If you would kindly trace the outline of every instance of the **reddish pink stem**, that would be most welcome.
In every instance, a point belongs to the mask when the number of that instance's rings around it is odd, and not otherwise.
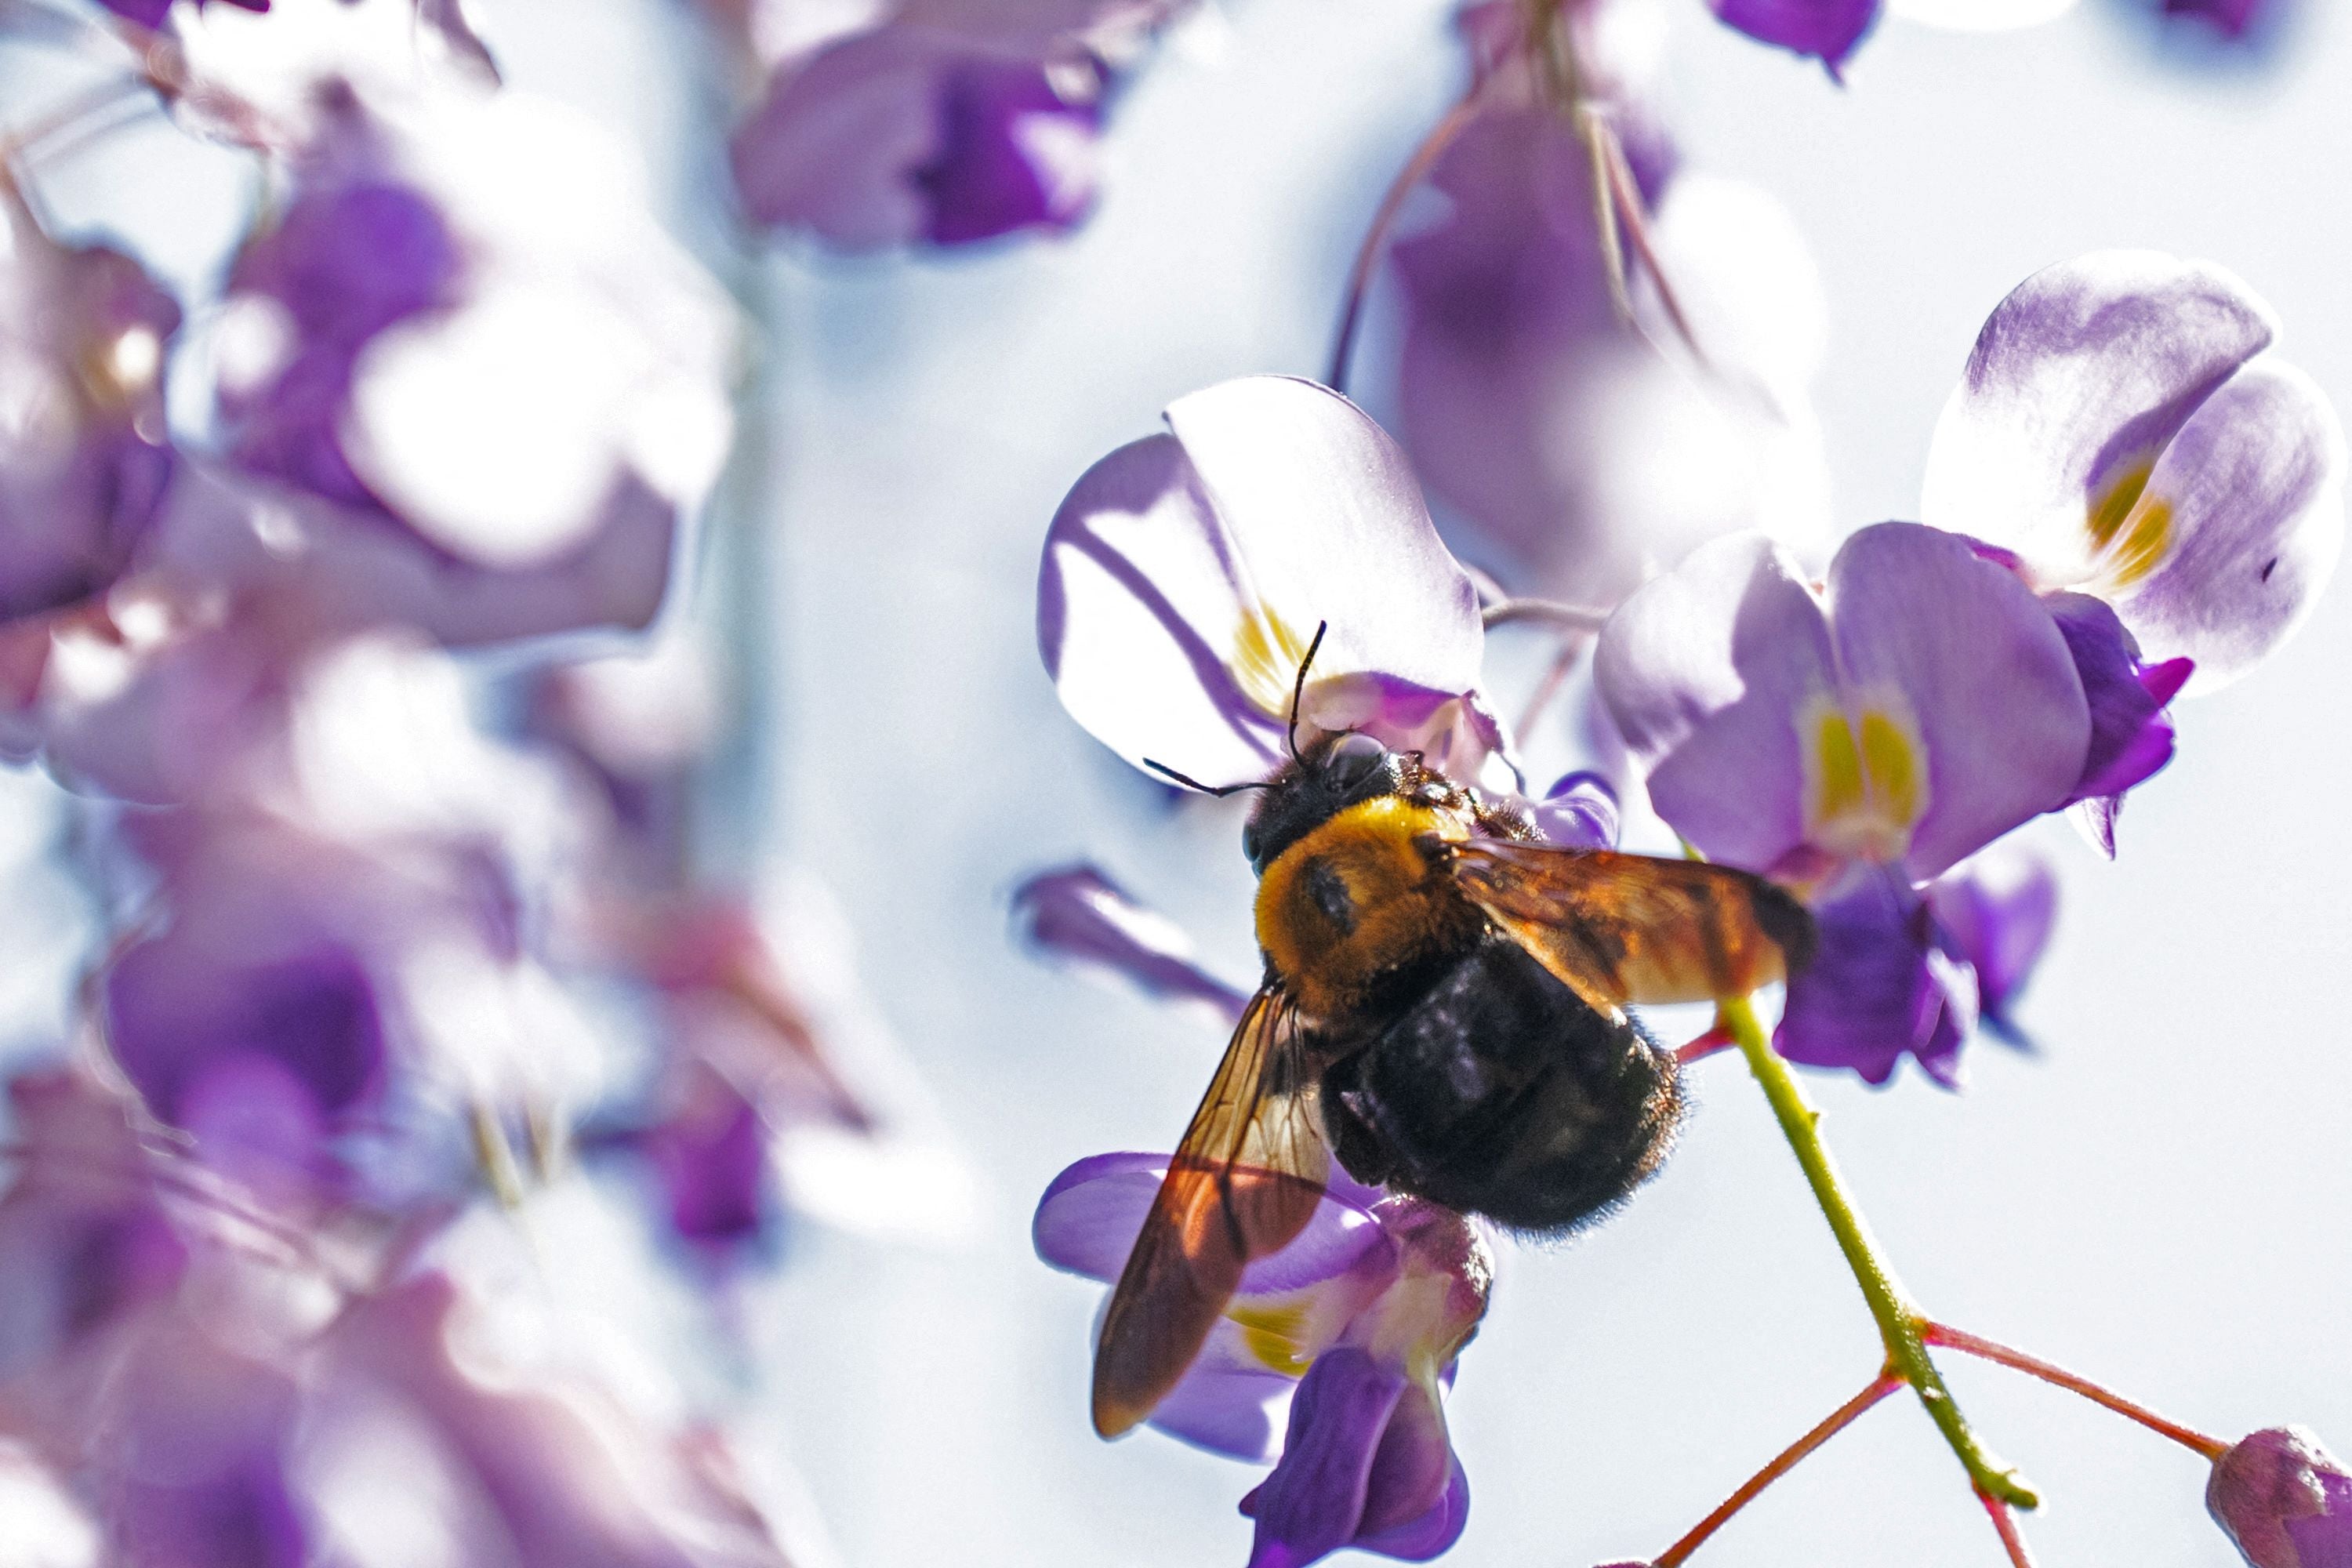
[[[1903,1379],[1890,1371],[1884,1373],[1766,1465],[1696,1526],[1653,1561],[1651,1568],[1677,1568],[1701,1544],[1763,1491],[1815,1450],[1896,1389],[1906,1386]]]
[[[1363,304],[1372,275],[1381,257],[1385,239],[1406,197],[1428,174],[1434,163],[1473,117],[1477,102],[1476,89],[1448,110],[1417,148],[1389,187],[1359,248],[1348,279],[1342,312],[1326,381],[1334,389],[1344,391]]]
[[[2029,1354],[1966,1331],[1941,1324],[1928,1323],[1923,1330],[1923,1340],[1929,1345],[1947,1347],[2028,1373],[2098,1404],[2202,1455],[2208,1461],[2220,1459],[2230,1445],[2164,1416],[2083,1377]]]
[[[1980,1491],[1977,1495],[1987,1511],[2014,1568],[2035,1568],[2034,1559],[2009,1507],[2005,1502]]]

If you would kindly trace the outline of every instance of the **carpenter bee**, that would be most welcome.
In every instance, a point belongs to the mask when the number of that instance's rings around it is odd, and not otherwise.
[[[1140,1422],[1184,1374],[1252,1261],[1278,1251],[1303,1229],[1320,1198],[1333,1156],[1356,1180],[1414,1194],[1521,1231],[1560,1236],[1612,1208],[1658,1168],[1684,1110],[1675,1058],[1623,1010],[1628,1004],[1696,1001],[1742,994],[1804,966],[1815,942],[1811,920],[1796,900],[1761,878],[1723,867],[1541,843],[1527,817],[1360,732],[1328,736],[1300,754],[1294,740],[1305,660],[1292,699],[1292,759],[1262,788],[1243,839],[1259,883],[1255,917],[1265,973],[1181,1142],[1109,1301],[1097,1346],[1093,1423],[1108,1437]]]

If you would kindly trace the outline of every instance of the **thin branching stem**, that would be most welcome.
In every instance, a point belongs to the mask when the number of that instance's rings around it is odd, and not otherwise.
[[[1988,1513],[2007,1553],[2012,1568],[2035,1568],[2035,1561],[2008,1503],[1979,1489],[1977,1496]]]
[[[2038,1505],[2038,1496],[2021,1478],[1990,1454],[1969,1426],[1927,1352],[1922,1332],[1927,1321],[1902,1288],[1848,1192],[1819,1130],[1819,1116],[1805,1100],[1790,1068],[1772,1048],[1748,999],[1722,1002],[1718,1020],[1732,1035],[1765,1096],[1880,1330],[1890,1368],[1912,1387],[1979,1493],[2011,1506],[2030,1509]]]
[[[1652,1561],[1652,1568],[1677,1568],[1699,1546],[1762,1492],[1830,1439],[1895,1390],[1905,1386],[1905,1379],[1889,1369],[1877,1377],[1759,1469],[1688,1532]]]
[[[2170,1419],[2089,1380],[2044,1360],[1961,1330],[1931,1321],[1925,1326],[1923,1338],[1929,1345],[1946,1347],[2019,1371],[2075,1394],[2137,1423],[2196,1452],[2210,1461],[2220,1459],[2231,1445]]]
[[[1426,178],[1434,164],[1475,114],[1478,94],[1475,88],[1445,112],[1416,148],[1387,190],[1360,245],[1346,283],[1343,303],[1326,381],[1333,389],[1344,392],[1365,300],[1373,276],[1384,253],[1388,237],[1407,196]]]
[[[1488,629],[1518,623],[1538,622],[1576,631],[1597,632],[1607,621],[1612,610],[1537,598],[1513,597],[1502,599],[1485,606],[1481,613],[1484,626]]]

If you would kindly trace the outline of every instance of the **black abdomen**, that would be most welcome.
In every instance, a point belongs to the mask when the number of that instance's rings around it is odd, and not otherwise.
[[[1675,1060],[1631,1021],[1598,1014],[1517,943],[1491,931],[1367,1044],[1327,1069],[1322,1110],[1336,1154],[1352,1175],[1529,1231],[1563,1232],[1614,1205],[1655,1170],[1671,1145],[1682,1111]]]

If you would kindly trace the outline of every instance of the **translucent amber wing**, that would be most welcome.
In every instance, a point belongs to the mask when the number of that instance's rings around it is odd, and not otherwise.
[[[1321,1196],[1330,1163],[1315,1108],[1315,1085],[1303,1059],[1296,1015],[1280,990],[1269,984],[1254,996],[1173,1160],[1110,1300],[1097,1344],[1094,1371],[1093,1419],[1099,1434],[1117,1436],[1144,1418],[1180,1380],[1199,1352],[1251,1262],[1279,1250],[1303,1230]]]
[[[1570,986],[1597,1007],[1708,1000],[1744,994],[1802,968],[1811,956],[1816,933],[1811,917],[1794,898],[1759,876],[1707,863],[1498,840],[1475,839],[1452,847],[1452,869],[1461,891]]]

